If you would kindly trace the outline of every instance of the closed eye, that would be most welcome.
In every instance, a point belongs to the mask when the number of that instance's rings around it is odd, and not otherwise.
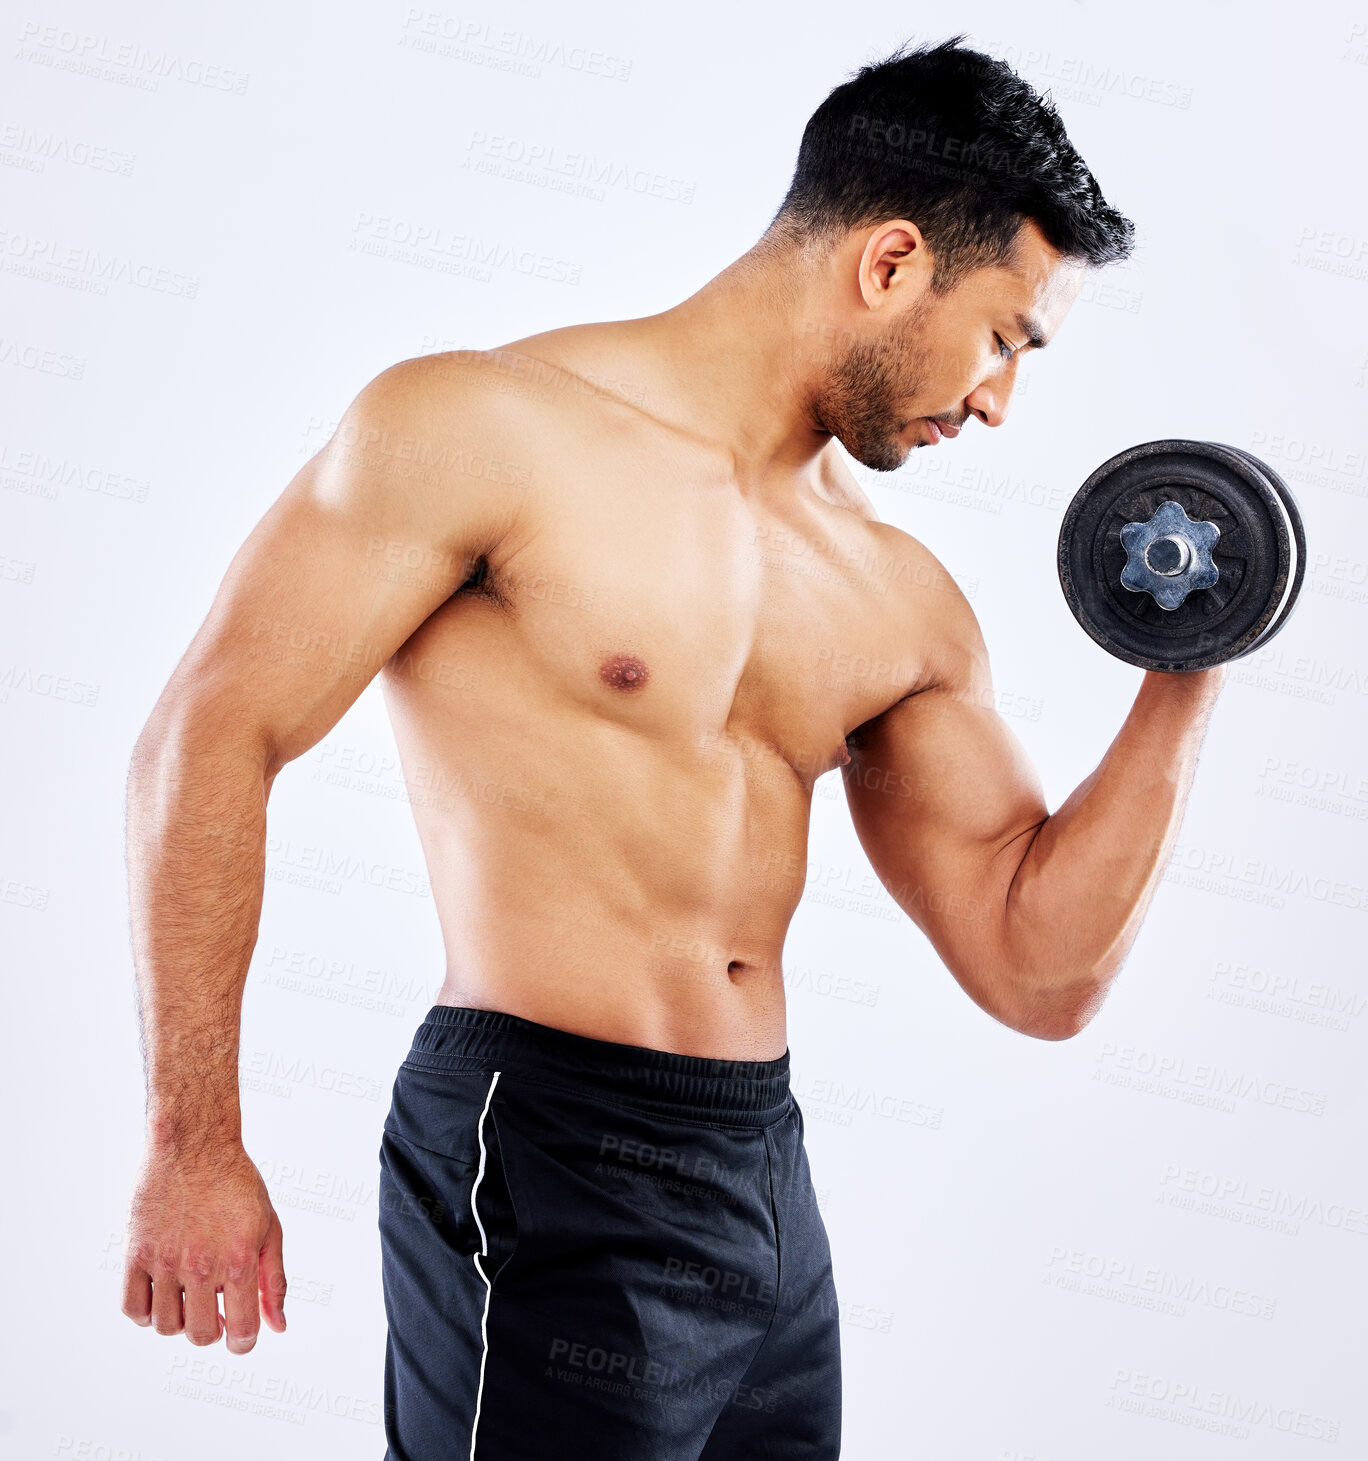
[[[1004,359],[1009,359],[1016,353],[1017,347],[1012,346],[1007,342],[996,331],[994,337],[997,342],[999,356]]]

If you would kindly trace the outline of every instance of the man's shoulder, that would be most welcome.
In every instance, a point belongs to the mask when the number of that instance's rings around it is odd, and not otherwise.
[[[455,349],[402,359],[380,370],[357,393],[340,422],[332,448],[346,447],[427,466],[455,465],[458,471],[491,456],[525,478],[536,464],[566,445],[566,433],[583,434],[583,413],[601,411],[600,401],[615,399],[611,391],[518,344],[512,346]]]
[[[507,346],[486,349],[462,348],[407,358],[384,368],[370,381],[359,398],[381,410],[442,412],[457,405],[468,411],[471,406],[484,406],[485,414],[517,417],[525,408],[553,404],[569,387],[566,372],[553,364]]]
[[[871,579],[879,584],[882,601],[910,642],[924,645],[925,680],[921,688],[956,686],[975,678],[986,669],[986,652],[979,623],[964,589],[931,548],[905,529],[881,519],[832,441],[818,459],[823,496],[859,517],[870,544],[862,561]]]
[[[876,547],[878,575],[906,590],[900,598],[915,602],[921,597],[916,590],[929,588],[943,593],[966,610],[969,602],[953,577],[927,545],[907,531],[881,518],[832,441],[818,457],[820,490],[825,499],[853,513],[865,524]]]
[[[490,351],[455,350],[403,359],[380,370],[358,390],[310,466],[316,489],[335,504],[350,503],[356,511],[373,511],[379,503],[412,502],[415,511],[445,513],[456,504],[464,509],[477,500],[508,518],[528,511],[528,486],[543,477],[554,431],[546,430],[545,410],[526,401],[526,375],[513,375],[508,361],[489,360]]]

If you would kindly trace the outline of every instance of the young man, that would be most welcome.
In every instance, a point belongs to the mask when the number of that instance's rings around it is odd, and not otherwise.
[[[781,948],[803,886],[812,784],[840,766],[857,833],[880,877],[975,1003],[1001,1022],[1043,1040],[1073,1036],[1095,1012],[1134,937],[1176,829],[1220,673],[1147,677],[1105,760],[1052,815],[1021,749],[995,712],[985,648],[967,602],[925,546],[878,519],[834,446],[882,472],[978,423],[1003,424],[1020,355],[1049,343],[1090,268],[1127,255],[1132,225],[1107,205],[1052,109],[1004,65],[952,41],[864,68],[809,120],[790,191],[762,240],[689,299],[657,316],[550,331],[500,348],[408,360],[378,375],[248,538],[138,742],[129,789],[132,915],[149,1081],[148,1141],[129,1226],[124,1313],[162,1333],[250,1350],[260,1321],[284,1328],[280,1222],[241,1140],[236,1064],[240,1002],[261,908],[267,799],[277,773],[324,736],[380,671],[447,944],[447,979],[398,1075],[382,1141],[380,1223],[388,1322],[384,1417],[391,1460],[834,1458],[839,1448],[839,1345],[830,1260],[788,1082]]]

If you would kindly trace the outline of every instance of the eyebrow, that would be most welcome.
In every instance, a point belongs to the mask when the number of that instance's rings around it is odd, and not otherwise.
[[[1024,348],[1044,349],[1048,342],[1042,336],[1039,323],[1034,317],[1019,312],[1014,319],[1019,330],[1027,335],[1027,343]]]

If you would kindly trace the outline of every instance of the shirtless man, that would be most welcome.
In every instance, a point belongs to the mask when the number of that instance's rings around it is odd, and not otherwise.
[[[407,360],[380,373],[249,536],[136,745],[128,798],[132,920],[148,1076],[148,1141],[131,1208],[123,1310],[134,1322],[243,1354],[266,1324],[284,1330],[281,1225],[241,1138],[237,1072],[240,1003],[261,911],[267,797],[280,770],[321,741],[378,671],[402,757],[446,946],[446,981],[398,1074],[381,1144],[380,1228],[388,1327],[384,1415],[390,1460],[834,1458],[840,1445],[839,1344],[830,1259],[790,1090],[780,954],[802,891],[813,782],[839,766],[858,836],[883,883],[983,1011],[1029,1037],[1068,1039],[1091,1019],[1133,940],[1175,833],[1221,672],[1147,676],[1100,766],[1051,814],[1023,751],[995,712],[985,648],[968,603],[926,547],[877,517],[834,445],[881,472],[977,423],[1003,424],[1020,355],[1053,339],[1089,268],[1127,255],[1132,226],[1108,206],[1053,113],[1011,70],[954,42],[894,56],[833,91],[807,125],[790,193],[759,243],[683,303],[647,318],[554,330],[501,347]]]

